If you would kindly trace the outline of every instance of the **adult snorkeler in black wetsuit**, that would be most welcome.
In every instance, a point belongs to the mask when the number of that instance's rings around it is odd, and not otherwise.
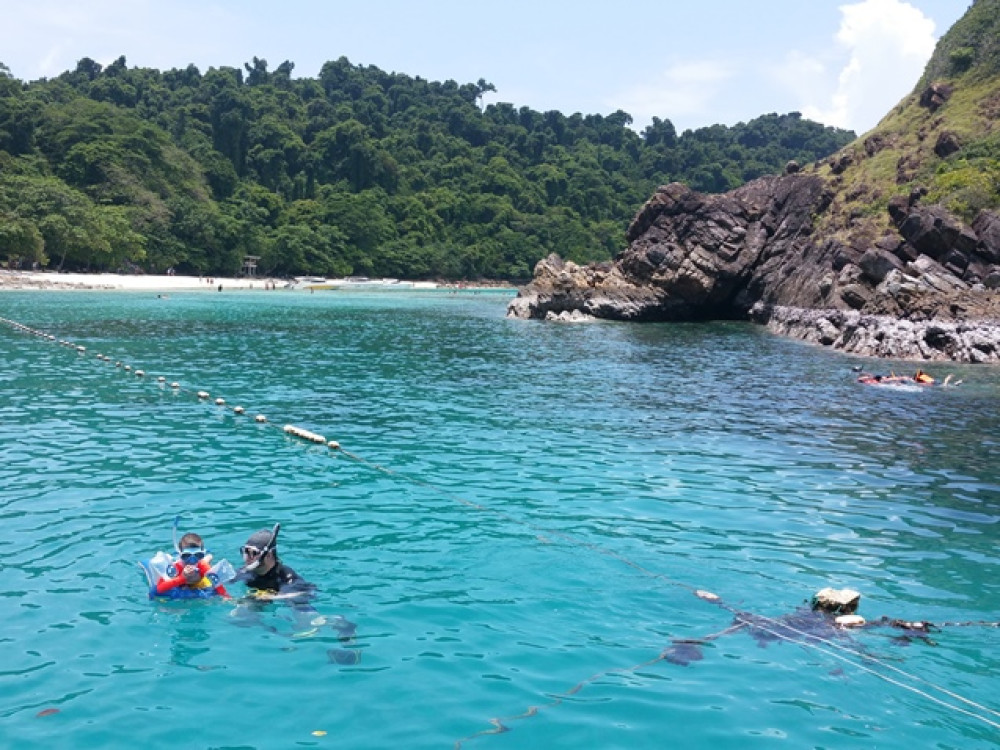
[[[286,601],[295,611],[295,632],[292,637],[306,637],[316,634],[320,626],[329,625],[335,629],[342,640],[352,639],[357,626],[340,616],[328,618],[320,614],[313,605],[316,587],[279,559],[276,546],[280,524],[276,524],[272,530],[260,530],[252,534],[240,549],[245,564],[237,573],[235,581],[245,583],[250,596],[236,612],[246,625],[260,623],[259,613],[266,602],[274,600]],[[334,649],[327,653],[333,661],[342,664],[354,664],[360,660],[360,652]]]
[[[276,544],[280,524],[276,524],[271,531],[261,530],[254,533],[240,549],[245,564],[238,573],[236,580],[245,582],[248,588],[254,591],[255,596],[262,599],[285,598],[302,601],[307,601],[315,591],[315,586],[300,576],[290,567],[281,562],[277,554]]]

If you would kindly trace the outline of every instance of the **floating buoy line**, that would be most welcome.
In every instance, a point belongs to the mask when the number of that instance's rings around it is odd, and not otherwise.
[[[87,347],[66,340],[62,340],[51,334],[5,318],[0,318],[0,322],[16,330],[76,351],[79,355],[86,355]],[[331,450],[338,450],[341,446],[337,440],[328,440],[323,436],[298,426],[287,424],[281,428],[284,433],[312,443],[323,444]],[[169,387],[176,392],[194,395],[199,401],[208,401],[212,394],[206,390],[193,391],[182,386],[178,380],[169,382]],[[144,378],[147,374],[145,370],[136,368],[119,360],[114,360],[114,366],[139,378]],[[259,424],[274,426],[265,415],[259,413],[253,416],[253,421]],[[95,358],[100,361],[108,363],[112,362],[114,358],[102,353],[96,353]],[[230,410],[237,415],[244,415],[248,412],[243,406],[237,405]],[[213,401],[218,407],[226,406],[226,399],[217,396]],[[165,385],[167,380],[165,376],[161,375],[154,378],[158,384]]]
[[[752,627],[769,634],[776,639],[814,649],[853,666],[859,670],[931,701],[938,705],[1000,729],[1000,712],[958,694],[870,655],[802,630],[778,619],[754,614]],[[450,500],[550,537],[558,538],[567,543],[613,559],[658,582],[685,590],[700,599],[717,605],[733,614],[735,624],[719,632],[700,639],[673,639],[672,644],[704,643],[751,624],[741,618],[746,614],[725,603],[715,594],[650,570],[614,551],[558,531],[542,527],[501,510],[477,503],[443,489],[430,482],[401,473],[344,449],[338,441],[296,425],[286,424],[279,428],[283,433],[309,443],[323,446],[373,470],[430,490]],[[521,714],[488,720],[492,727],[455,741],[456,750],[466,742],[481,736],[509,731],[505,723],[535,716],[543,708],[554,707],[604,675],[633,673],[667,659],[668,648],[655,657],[635,665],[608,669],[588,677],[543,705],[533,706]],[[0,322],[17,331],[86,355],[88,348],[10,319],[0,317]],[[114,362],[114,367],[141,379],[146,377],[147,372],[102,353],[95,353],[95,359],[107,363]],[[191,394],[201,403],[213,397],[208,390],[190,390],[174,379],[168,385],[173,392]],[[952,626],[1000,627],[1000,622],[970,621],[917,624],[936,628]],[[278,428],[265,414],[257,413],[252,418],[256,424]],[[904,681],[925,686],[967,707],[956,705]],[[229,407],[234,415],[249,415],[244,405]],[[167,376],[159,375],[154,381],[162,387],[167,387]],[[898,679],[882,673],[867,664],[873,664],[888,672],[896,673]],[[213,400],[216,406],[227,407],[225,398],[218,396]]]

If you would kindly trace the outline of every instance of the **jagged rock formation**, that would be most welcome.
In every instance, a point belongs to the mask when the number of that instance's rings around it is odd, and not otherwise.
[[[724,195],[699,194],[678,183],[662,186],[640,210],[626,233],[628,247],[611,262],[582,267],[550,255],[536,266],[534,280],[510,303],[509,316],[549,319],[576,311],[594,317],[629,321],[741,319],[760,321],[776,332],[871,356],[998,363],[1000,356],[1000,196],[970,165],[994,170],[997,149],[994,125],[1000,112],[1000,76],[993,70],[995,33],[1000,24],[1000,0],[978,0],[942,41],[927,70],[981,56],[983,74],[967,64],[953,79],[924,82],[871,133],[823,162],[804,168],[792,161],[783,175],[758,179]]]
[[[780,298],[781,304],[794,304],[803,297],[806,304],[820,298],[817,285],[808,278],[812,263],[803,263],[795,270],[783,261],[789,252],[808,258],[800,249],[809,246],[813,214],[830,202],[823,181],[813,176],[791,175],[780,178],[762,178],[725,195],[701,195],[677,183],[660,188],[639,213],[626,234],[631,245],[613,263],[580,267],[551,256],[538,264],[531,287],[512,302],[511,312],[524,317],[544,317],[546,313],[577,309],[597,317],[625,320],[681,320],[746,317],[753,304],[762,299],[778,302],[777,287],[788,290],[788,298]]]
[[[828,310],[810,310],[799,308],[758,306],[751,310],[751,318],[768,326],[773,332],[864,355],[902,359],[967,362],[975,364],[997,362],[1000,349],[1000,321],[980,320],[946,322],[938,319],[915,321],[880,315],[869,315],[854,311]]]
[[[853,246],[815,232],[816,219],[830,206],[831,194],[824,180],[814,175],[792,174],[760,179],[726,195],[700,195],[677,183],[661,188],[641,210],[627,232],[630,245],[614,262],[581,267],[552,255],[537,264],[534,281],[510,304],[509,315],[541,319],[574,311],[600,318],[639,321],[665,320],[752,319],[783,333],[858,353],[877,356],[983,362],[1000,360],[1000,215],[983,211],[970,228],[942,209],[895,199],[889,209],[899,234],[885,234],[869,246]]]

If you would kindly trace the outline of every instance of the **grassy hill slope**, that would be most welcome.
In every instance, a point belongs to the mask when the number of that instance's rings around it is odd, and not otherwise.
[[[816,169],[830,178],[836,197],[822,227],[854,245],[879,235],[891,227],[887,207],[893,196],[921,194],[923,203],[939,204],[969,224],[981,210],[1000,207],[1000,0],[976,0],[964,16],[943,36],[915,89],[885,116],[876,127]]]

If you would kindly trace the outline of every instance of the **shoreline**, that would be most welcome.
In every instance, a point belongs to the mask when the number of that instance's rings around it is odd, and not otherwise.
[[[202,290],[207,291],[218,291],[219,287],[223,289],[255,289],[263,291],[272,285],[283,286],[287,281],[267,277],[245,278],[201,277],[174,275],[151,275],[100,273],[62,273],[39,271],[12,271],[2,270],[0,274],[0,290],[98,290],[153,291],[161,292]]]
[[[1000,363],[1000,321],[989,319],[950,320],[930,319],[918,321],[835,309],[810,309],[785,306],[770,306],[758,303],[750,310],[750,319],[778,335],[800,340],[850,354],[883,359],[898,359],[917,362],[947,362],[995,365]]]
[[[252,290],[257,291],[309,291],[289,289],[290,279],[267,277],[221,277],[100,273],[61,273],[45,271],[18,271],[0,270],[0,292],[7,290],[15,291],[32,290],[147,291],[151,292]],[[473,283],[465,282],[435,282],[435,288],[445,291],[469,291],[508,288],[507,285],[490,282]],[[517,288],[510,284],[509,289]]]

